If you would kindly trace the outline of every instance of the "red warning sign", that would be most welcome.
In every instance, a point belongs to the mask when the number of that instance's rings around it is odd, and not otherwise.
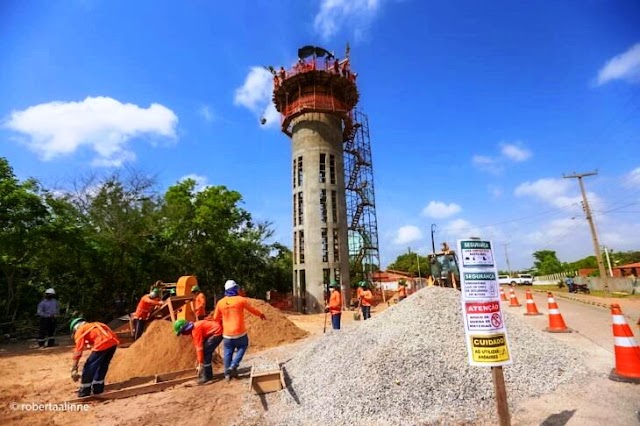
[[[465,305],[467,314],[476,314],[485,313],[483,314],[491,313],[500,312],[500,303],[496,301],[490,301],[488,302],[466,302]]]
[[[471,302],[465,302],[465,320],[468,331],[495,331],[500,330],[503,326],[503,321],[500,310],[500,301],[490,301],[478,302],[475,301]]]

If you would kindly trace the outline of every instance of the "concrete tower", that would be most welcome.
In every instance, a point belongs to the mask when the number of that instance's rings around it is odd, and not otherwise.
[[[343,151],[343,143],[351,137],[353,130],[352,111],[359,99],[354,75],[350,69],[348,50],[345,58],[340,60],[324,49],[312,46],[306,46],[298,50],[299,61],[290,69],[274,70],[274,89],[273,98],[276,108],[282,115],[282,131],[292,138],[293,265],[294,298],[297,309],[302,312],[323,312],[326,287],[333,279],[341,284],[343,300],[349,301],[350,292],[348,236]]]

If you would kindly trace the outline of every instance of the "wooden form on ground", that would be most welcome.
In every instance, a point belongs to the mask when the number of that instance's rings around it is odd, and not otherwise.
[[[249,387],[255,394],[262,394],[274,392],[284,389],[285,385],[284,377],[281,366],[277,363],[278,367],[273,369],[259,372],[254,372],[254,368],[251,369]]]

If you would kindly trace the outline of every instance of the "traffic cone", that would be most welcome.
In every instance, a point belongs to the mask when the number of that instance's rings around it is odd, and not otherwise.
[[[640,383],[640,347],[634,338],[633,332],[627,323],[618,304],[612,304],[611,309],[613,326],[615,359],[615,367],[611,372],[609,376],[610,380],[632,383]]]
[[[509,307],[520,307],[521,305],[519,303],[514,290],[513,288],[510,288],[510,294],[509,299],[510,297],[510,302]]]
[[[525,293],[526,295],[526,302],[527,312],[523,314],[526,315],[533,316],[542,315],[538,310],[532,296],[532,293],[528,288]]]
[[[549,327],[546,328],[545,331],[555,333],[569,333],[573,331],[567,327],[559,310],[552,293],[548,291],[548,300],[549,322]]]
[[[505,293],[503,288],[501,286],[500,288],[500,293],[501,301],[508,301],[507,296],[506,298],[506,293]]]

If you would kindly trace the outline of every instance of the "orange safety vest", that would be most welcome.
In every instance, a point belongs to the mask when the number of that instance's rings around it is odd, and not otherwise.
[[[398,293],[399,297],[406,297],[407,295],[407,290],[405,286],[400,286]]]
[[[134,314],[134,319],[147,320],[153,308],[163,303],[162,301],[153,299],[147,294],[142,297],[139,302],[137,306],[136,310]]]
[[[261,316],[262,312],[250,305],[247,299],[241,296],[225,296],[217,304],[214,312],[213,319],[217,321],[222,321],[223,329],[223,336],[226,338],[237,338],[246,335],[246,329],[244,319],[244,309],[257,316]]]
[[[222,335],[222,325],[217,321],[210,319],[200,320],[195,322],[192,332],[192,339],[196,352],[198,363],[202,364],[204,361],[204,341],[213,336],[218,336]]]
[[[93,351],[103,351],[119,344],[120,343],[117,337],[107,325],[99,322],[94,322],[92,323],[85,323],[78,328],[74,334],[75,346],[73,354],[73,360],[80,360],[85,344],[89,344]]]
[[[196,296],[195,303],[195,313],[197,317],[203,316],[206,315],[206,299],[205,295],[201,292]]]
[[[371,306],[371,301],[372,303],[373,297],[372,292],[369,290],[363,290],[362,293],[361,297],[362,297],[361,301],[361,305],[364,306]]]
[[[339,314],[341,313],[342,307],[342,299],[340,291],[334,290],[331,294],[329,302],[329,311],[332,315]]]

